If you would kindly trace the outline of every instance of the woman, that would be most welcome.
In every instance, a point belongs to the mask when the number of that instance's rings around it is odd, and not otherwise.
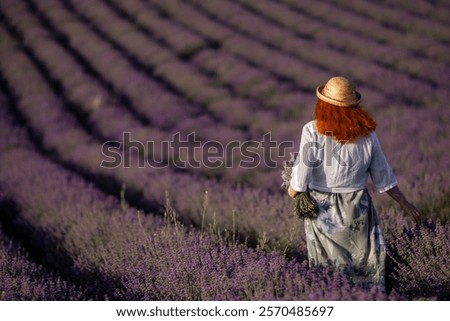
[[[361,96],[350,81],[343,77],[333,77],[324,85],[316,89],[317,101],[313,120],[303,127],[299,154],[293,167],[288,193],[294,199],[298,193],[309,191],[311,197],[316,201],[318,215],[315,219],[305,218],[305,228],[307,239],[307,248],[310,265],[337,267],[355,283],[368,286],[376,285],[384,290],[385,264],[385,241],[374,206],[366,188],[366,182],[369,175],[377,192],[385,192],[401,205],[403,210],[418,221],[419,217],[418,211],[403,195],[381,149],[375,130],[377,124],[360,105]]]

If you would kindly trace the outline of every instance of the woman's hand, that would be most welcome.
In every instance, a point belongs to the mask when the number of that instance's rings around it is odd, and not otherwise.
[[[387,191],[387,194],[393,198],[401,207],[406,214],[410,215],[414,219],[416,223],[420,223],[420,214],[417,208],[412,204],[408,201],[401,191],[398,186],[396,186],[391,189]]]
[[[295,198],[295,197],[298,193],[298,192],[291,188],[293,187],[289,186],[288,191],[288,193],[291,198]]]
[[[416,223],[419,223],[420,221],[420,214],[418,209],[412,204],[408,202],[405,202],[407,203],[401,205],[402,208],[404,212],[412,217]]]

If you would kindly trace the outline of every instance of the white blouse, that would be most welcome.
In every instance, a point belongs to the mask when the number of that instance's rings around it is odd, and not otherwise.
[[[325,192],[340,193],[354,192],[365,188],[368,176],[370,175],[375,188],[379,192],[384,192],[397,185],[397,181],[383,153],[375,131],[365,137],[361,137],[350,143],[340,143],[329,136],[320,134],[316,129],[315,121],[311,121],[303,127],[299,152],[292,170],[292,175],[290,184],[293,189],[300,192],[306,191],[307,187]]]

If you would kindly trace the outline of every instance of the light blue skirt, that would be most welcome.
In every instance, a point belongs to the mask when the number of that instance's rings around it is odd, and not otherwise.
[[[305,226],[309,262],[311,266],[325,266],[339,269],[344,274],[353,282],[365,286],[376,286],[385,291],[385,265],[386,249],[384,236],[379,223],[378,217],[367,189],[350,193],[330,193],[311,190],[311,196],[317,201],[319,208],[319,216],[315,219],[305,219]]]

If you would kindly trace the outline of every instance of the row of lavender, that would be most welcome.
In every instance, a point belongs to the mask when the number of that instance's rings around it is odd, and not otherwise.
[[[61,300],[81,300],[85,298],[83,293],[75,286],[70,286],[54,273],[42,266],[30,261],[23,249],[19,248],[12,242],[0,231],[0,278],[2,282],[0,290],[0,300],[51,300],[57,298]]]

